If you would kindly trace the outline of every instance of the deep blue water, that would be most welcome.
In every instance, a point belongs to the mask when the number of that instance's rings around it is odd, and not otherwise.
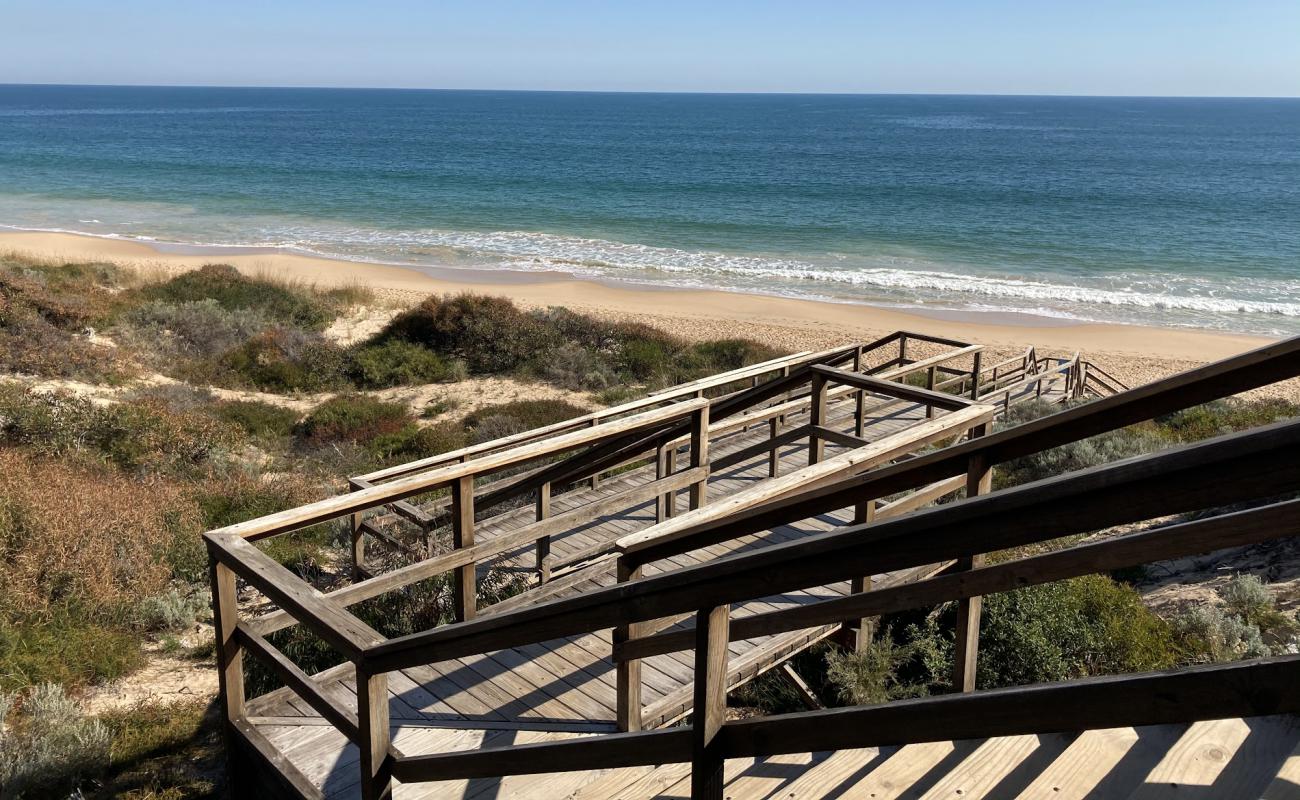
[[[264,89],[0,86],[0,224],[194,243],[276,246],[339,256],[418,264],[565,270],[579,274],[943,308],[993,309],[1267,332],[1300,332],[1300,100],[912,96],[706,95]]]

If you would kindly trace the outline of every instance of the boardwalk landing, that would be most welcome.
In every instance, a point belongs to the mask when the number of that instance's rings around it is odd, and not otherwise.
[[[595,634],[405,670],[390,674],[390,715],[395,747],[403,751],[427,753],[466,749],[531,738],[615,730],[615,686],[609,629]],[[356,796],[358,750],[313,710],[285,689],[249,701],[247,715],[272,743],[331,798]],[[645,725],[651,728],[677,720],[690,711],[693,674],[692,654],[683,652],[651,657],[643,662]],[[732,643],[727,676],[732,686],[745,682],[840,628],[828,627]],[[606,516],[553,538],[552,551],[558,559],[655,524],[655,502],[649,501],[622,513]],[[827,530],[852,521],[846,511],[681,556],[646,568],[648,574]],[[710,503],[768,479],[768,456],[761,455],[709,477]],[[866,418],[865,438],[875,441],[927,422],[925,407],[911,403],[891,406]],[[551,598],[615,583],[612,560],[607,558],[555,583],[564,588],[535,590],[501,605],[514,606],[543,591]],[[654,479],[654,468],[646,467],[605,480],[598,489],[557,496],[553,509],[557,514]],[[849,592],[847,582],[736,606],[733,617],[799,605]],[[767,437],[766,425],[713,440],[710,451],[716,459]],[[355,707],[355,685],[349,664],[318,676],[351,707]],[[523,508],[493,526],[478,529],[481,540],[533,521],[532,508]],[[783,474],[809,464],[807,443],[780,448]],[[531,571],[535,560],[532,546],[513,551],[494,566]],[[833,403],[828,427],[852,433],[852,402]],[[938,566],[873,577],[877,588],[932,574]],[[413,787],[411,797],[448,797],[432,785]],[[826,458],[848,451],[846,447],[827,443]]]

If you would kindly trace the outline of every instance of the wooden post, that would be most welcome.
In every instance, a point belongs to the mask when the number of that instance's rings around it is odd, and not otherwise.
[[[452,519],[453,549],[458,550],[474,545],[474,476],[464,476],[452,484]],[[472,563],[455,569],[454,576],[453,595],[455,621],[465,621],[475,617],[477,601],[476,565]]]
[[[810,425],[815,427],[823,425],[826,419],[827,393],[827,381],[824,374],[813,372],[811,382],[810,407]],[[815,464],[822,460],[824,453],[824,442],[814,430],[809,437],[809,465]]]
[[[970,399],[974,400],[978,400],[979,396],[979,387],[980,377],[982,370],[982,352],[976,352],[973,357],[972,377],[970,395]]]
[[[220,696],[223,702],[227,731],[229,724],[244,716],[245,691],[242,668],[242,648],[236,635],[238,616],[236,575],[233,571],[210,556],[210,574],[215,642],[215,652],[218,670]]]
[[[388,753],[390,743],[388,685],[386,673],[368,674],[358,665],[356,675],[359,732],[361,740],[359,744],[361,777],[360,789],[362,800],[386,800],[392,796],[391,769]]]
[[[619,731],[626,732],[642,730],[642,687],[641,664],[639,659],[619,660],[616,664],[616,722]],[[620,583],[641,578],[641,566],[633,566],[624,555],[617,560],[617,581]],[[638,623],[616,627],[613,632],[613,643],[618,644],[629,641],[638,635]]]
[[[600,478],[599,473],[592,475],[590,479],[590,486],[592,490],[599,488],[600,482]],[[598,418],[594,417],[590,421],[590,427],[597,427],[599,423]]]
[[[657,480],[667,477],[668,469],[666,447],[665,442],[657,444],[655,463]],[[670,495],[666,493],[656,496],[655,523],[663,522],[668,516],[668,506]]]
[[[697,612],[696,627],[694,694],[692,725],[692,743],[691,796],[694,800],[722,800],[724,785],[724,760],[717,736],[724,723],[726,699],[726,674],[728,662],[729,616],[730,609],[727,604]]]
[[[864,437],[865,423],[865,389],[859,388],[855,394],[855,409],[854,413],[855,425],[855,435],[860,438]],[[858,373],[862,372],[863,349],[860,345],[855,352],[853,364],[853,372]]]
[[[690,468],[707,467],[708,463],[708,449],[709,407],[705,406],[692,413],[691,421]],[[689,487],[689,509],[694,510],[706,504],[708,475],[707,474]]]
[[[778,476],[780,463],[779,446],[773,446],[769,451],[769,476],[774,478]],[[769,428],[770,438],[774,440],[778,435],[780,426],[778,417],[772,417],[769,421]]]
[[[899,337],[899,357],[900,365],[904,365],[908,356],[907,354],[908,350],[908,338],[905,334]]]
[[[871,642],[874,634],[874,618],[860,618],[846,621],[844,628],[846,645],[855,652],[863,652]],[[874,522],[877,500],[870,500],[856,505],[852,525]],[[855,594],[872,591],[874,577],[867,575],[851,579],[850,591]]]
[[[349,516],[352,577],[354,584],[369,577],[369,573],[365,566],[365,537],[361,527],[363,520],[363,515],[360,511]],[[349,492],[357,491],[360,487],[349,481]]]
[[[536,559],[539,582],[544,583],[550,580],[551,564],[551,537],[547,535],[538,539],[536,545]],[[542,484],[538,489],[538,494],[536,504],[536,519],[540,521],[550,517],[551,485],[549,481]]]
[[[665,477],[676,473],[676,460],[677,450],[675,445],[666,448],[664,455],[664,473]],[[675,490],[666,492],[662,496],[664,507],[664,517],[669,518],[674,517],[676,510],[676,500],[677,494]]]
[[[936,366],[930,366],[927,372],[926,389],[930,391],[934,390],[936,379]],[[934,416],[934,406],[931,404],[927,404],[926,411],[926,418],[931,420]]]
[[[955,638],[953,685],[956,692],[974,692],[975,686],[982,598],[977,596],[958,601],[958,613]],[[991,491],[992,469],[982,452],[971,456],[968,465],[966,490],[969,498]],[[983,564],[983,555],[979,554],[957,560],[954,571],[970,570]],[[982,425],[972,430],[972,438],[987,434],[987,425]]]

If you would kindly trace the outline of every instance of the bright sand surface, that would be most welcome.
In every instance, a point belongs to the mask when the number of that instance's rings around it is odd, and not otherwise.
[[[1078,324],[1048,318],[976,313],[925,314],[858,304],[828,302],[711,290],[686,290],[577,279],[566,274],[419,268],[326,259],[272,250],[227,249],[201,253],[140,242],[59,233],[0,231],[0,252],[53,261],[105,261],[165,275],[211,263],[228,263],[247,273],[279,277],[327,288],[348,285],[366,286],[393,304],[410,304],[431,293],[472,292],[504,296],[525,307],[561,306],[599,316],[647,323],[688,338],[750,337],[787,350],[809,350],[869,339],[902,329],[989,345],[996,355],[1035,345],[1041,353],[1069,354],[1078,350],[1133,386],[1200,363],[1225,357],[1274,341],[1266,337],[1193,330],[1092,323]],[[1290,384],[1267,393],[1295,397],[1300,391]]]

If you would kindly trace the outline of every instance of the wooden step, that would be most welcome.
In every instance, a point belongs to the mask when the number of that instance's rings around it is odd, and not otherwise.
[[[972,753],[921,796],[923,800],[978,800],[982,798],[1012,797],[1032,779],[1039,771],[1062,753],[1074,737],[1060,734],[1046,735],[1027,735],[1000,737],[985,741]]]

